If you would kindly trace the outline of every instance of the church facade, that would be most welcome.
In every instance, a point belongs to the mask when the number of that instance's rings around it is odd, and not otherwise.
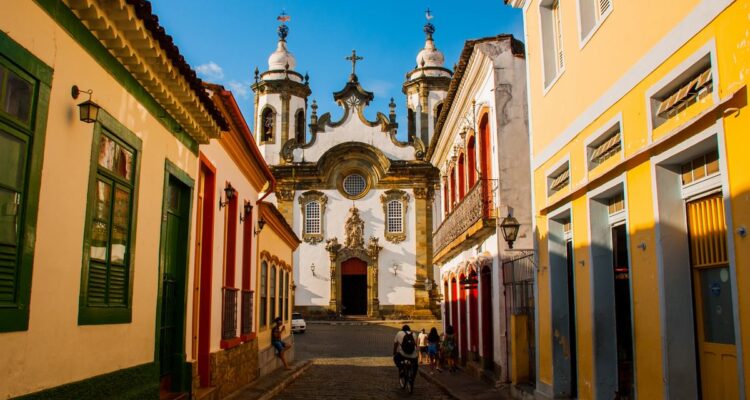
[[[282,23],[278,30],[280,39],[276,51],[269,56],[268,70],[254,76],[256,142],[275,176],[277,190],[271,198],[303,242],[294,256],[295,292],[295,307],[303,313],[322,316],[357,315],[372,317],[397,317],[432,318],[437,313],[436,290],[433,279],[432,254],[433,203],[435,188],[439,183],[439,171],[426,160],[426,149],[434,130],[434,123],[450,83],[451,71],[443,67],[443,55],[434,46],[432,24],[425,25],[427,36],[425,47],[417,56],[417,67],[409,73],[403,87],[408,106],[408,141],[402,142],[396,138],[397,127],[395,103],[391,101],[388,115],[378,112],[374,121],[365,117],[365,109],[373,99],[373,94],[361,86],[355,71],[356,62],[361,59],[354,51],[348,59],[352,61],[352,72],[342,89],[332,95],[344,116],[334,121],[329,112],[319,115],[316,101],[307,102],[311,93],[307,78],[295,71],[295,59],[287,48],[288,27]]]

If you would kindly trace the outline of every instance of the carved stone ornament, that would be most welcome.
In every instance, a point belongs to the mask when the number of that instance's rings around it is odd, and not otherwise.
[[[380,197],[383,209],[385,222],[384,227],[384,236],[387,241],[394,243],[400,243],[406,239],[407,216],[408,205],[410,198],[409,194],[404,191],[396,189],[392,189],[384,192]],[[402,206],[401,219],[401,232],[394,232],[389,229],[388,218],[388,204],[394,200],[400,202]],[[415,197],[416,195],[416,188],[415,190]]]
[[[293,188],[289,187],[279,187],[276,191],[277,198],[281,201],[293,201],[294,197],[295,191]]]
[[[434,200],[434,189],[432,188],[418,187],[414,189],[414,195],[416,199],[426,199],[430,201]]]
[[[364,249],[364,222],[359,215],[359,210],[354,206],[349,209],[350,214],[345,223],[345,232],[346,236],[345,241],[345,246],[350,249]]]
[[[302,223],[302,240],[306,242],[314,245],[323,241],[325,232],[324,231],[325,212],[327,203],[327,196],[321,192],[312,190],[302,193],[298,200],[301,207]],[[320,205],[319,222],[319,228],[318,232],[308,233],[306,209],[307,204],[314,201]]]

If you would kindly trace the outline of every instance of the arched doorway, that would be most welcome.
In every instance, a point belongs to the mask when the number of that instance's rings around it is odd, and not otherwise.
[[[445,280],[444,283],[444,290],[443,290],[445,302],[443,303],[445,304],[444,311],[444,322],[446,326],[450,324],[450,309],[448,301],[449,291],[449,285],[448,280]]]
[[[466,282],[466,276],[462,273],[459,278],[458,296],[459,304],[459,328],[458,333],[460,356],[464,363],[467,359],[467,354],[468,342],[467,338],[469,330],[467,324],[466,290],[460,282]]]
[[[493,359],[494,355],[493,343],[494,337],[493,329],[492,306],[491,293],[492,295],[491,267],[485,266],[481,269],[480,276],[481,299],[482,329],[482,356],[484,368],[490,370],[494,369],[494,363]]]
[[[341,273],[342,313],[348,315],[367,315],[367,263],[359,258],[349,258],[341,263]]]
[[[469,275],[468,281],[469,311],[469,318],[470,344],[471,342],[470,348],[471,352],[478,353],[479,349],[479,318],[478,295],[479,295],[478,288],[478,276],[476,270],[472,270]]]

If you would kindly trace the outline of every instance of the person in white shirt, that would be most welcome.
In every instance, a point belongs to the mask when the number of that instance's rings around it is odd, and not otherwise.
[[[401,330],[396,333],[393,348],[393,356],[394,362],[399,370],[402,362],[406,358],[411,359],[412,363],[413,375],[415,377],[418,369],[418,349],[416,344],[416,340],[408,325],[404,325]]]
[[[419,356],[418,356],[420,365],[427,362],[428,358],[427,354],[428,346],[427,340],[427,336],[424,327],[419,334],[417,340],[418,345],[419,349]]]

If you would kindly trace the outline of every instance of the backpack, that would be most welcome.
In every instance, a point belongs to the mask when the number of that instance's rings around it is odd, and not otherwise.
[[[402,339],[401,348],[403,352],[409,354],[413,353],[416,347],[415,341],[412,333],[411,332],[407,332]]]

